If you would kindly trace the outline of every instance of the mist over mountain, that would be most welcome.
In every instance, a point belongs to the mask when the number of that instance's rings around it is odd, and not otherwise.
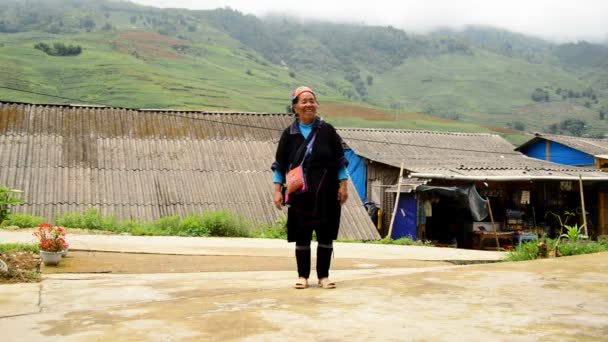
[[[93,103],[133,108],[162,108],[270,112],[285,112],[288,102],[288,95],[295,86],[306,84],[317,90],[322,104],[347,106],[357,118],[356,108],[374,109],[390,113],[416,113],[456,122],[526,131],[538,131],[601,137],[608,127],[605,117],[608,106],[608,46],[584,41],[562,44],[486,26],[468,26],[460,30],[438,29],[425,35],[409,33],[394,27],[305,21],[277,15],[260,18],[227,8],[210,10],[160,9],[121,1],[63,0],[0,0],[0,100],[57,103],[74,102]],[[345,120],[344,124],[363,124],[367,122]]]

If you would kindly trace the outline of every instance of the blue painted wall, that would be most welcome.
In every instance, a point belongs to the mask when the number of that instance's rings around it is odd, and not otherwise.
[[[366,199],[366,177],[367,173],[365,159],[360,157],[354,153],[351,149],[344,149],[345,157],[349,160],[349,165],[347,169],[350,177],[353,183],[362,202],[365,203]]]
[[[586,153],[555,142],[550,142],[550,161],[556,163],[575,166],[594,166],[594,157]],[[541,140],[528,148],[525,154],[531,157],[543,160],[546,160],[546,140]]]

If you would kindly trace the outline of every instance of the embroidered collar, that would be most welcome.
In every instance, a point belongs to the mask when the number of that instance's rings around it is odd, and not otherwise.
[[[299,120],[296,119],[291,125],[290,128],[290,134],[292,135],[297,134],[301,134],[300,128],[299,125]],[[313,123],[312,130],[318,130],[321,126],[323,121],[320,118],[316,117],[314,122]]]

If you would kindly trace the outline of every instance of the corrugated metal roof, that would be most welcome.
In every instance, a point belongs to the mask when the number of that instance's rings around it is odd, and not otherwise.
[[[519,179],[578,179],[580,173],[584,179],[601,180],[608,180],[608,174],[597,169],[568,166],[534,159],[514,150],[514,146],[496,134],[466,133],[455,133],[385,129],[340,128],[339,132],[347,145],[354,150],[356,154],[371,160],[400,168],[401,162],[412,177],[427,178],[478,179],[504,178]]]
[[[105,215],[114,214],[117,218],[150,220],[169,215],[186,215],[192,212],[226,210],[242,216],[255,224],[271,224],[284,214],[274,208],[271,166],[281,131],[293,121],[292,116],[284,114],[226,113],[166,111],[142,111],[117,108],[91,107],[60,105],[37,105],[0,102],[0,184],[24,190],[27,203],[20,207],[19,211],[50,218],[59,213],[80,212],[93,207]],[[380,238],[358,196],[351,196],[343,211],[340,238],[369,240]],[[351,194],[356,192],[351,183]]]
[[[537,142],[543,140],[549,140],[569,147],[599,158],[604,158],[608,153],[608,139],[599,139],[576,137],[570,136],[558,135],[535,133],[535,137],[516,148],[519,151],[525,151],[528,147]]]

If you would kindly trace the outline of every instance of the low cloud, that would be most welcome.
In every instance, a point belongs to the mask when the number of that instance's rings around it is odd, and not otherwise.
[[[438,27],[462,28],[467,25],[480,25],[491,26],[559,42],[586,40],[594,42],[608,42],[608,0],[582,0],[566,2],[562,1],[544,0],[531,1],[527,0],[496,1],[484,0],[405,0],[399,1],[379,0],[368,2],[313,0],[298,2],[290,2],[271,0],[208,0],[204,1],[186,0],[131,0],[137,3],[158,7],[201,9],[211,9],[228,7],[247,14],[253,14],[260,17],[271,14],[282,14],[305,19],[317,19],[338,22],[344,22],[397,27],[411,33],[426,33]]]

